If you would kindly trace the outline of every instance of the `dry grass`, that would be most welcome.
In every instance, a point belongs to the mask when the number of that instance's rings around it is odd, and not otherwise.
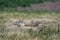
[[[60,35],[60,14],[59,13],[51,12],[2,12],[2,14],[0,14],[0,40],[60,40],[60,37],[59,39]],[[22,29],[18,27],[14,28],[7,29],[4,25],[9,21],[12,19],[18,19],[25,20],[36,19],[40,19],[41,20],[42,19],[47,20],[45,22],[49,21],[49,24],[47,24],[45,23],[42,27],[38,28],[39,29],[34,31],[32,27],[32,29]],[[52,21],[51,22],[51,20],[52,20]],[[7,23],[7,25],[8,25],[8,24]]]

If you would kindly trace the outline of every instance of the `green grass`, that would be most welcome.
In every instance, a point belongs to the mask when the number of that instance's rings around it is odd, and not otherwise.
[[[11,32],[7,31],[10,32],[5,34],[0,35],[0,39],[5,40],[59,40],[60,38],[59,39],[60,35],[60,26],[56,28],[58,28],[57,31],[55,27],[55,29],[48,27],[44,26],[40,28],[39,27],[39,31],[35,30],[37,31],[33,31],[33,29],[23,30],[25,29],[18,29],[20,28],[17,29],[16,27],[15,31],[12,30],[10,31],[14,33],[8,34]],[[18,32],[17,34],[17,30],[19,30]],[[6,31],[5,30],[5,32],[6,32]]]
[[[21,6],[25,7],[26,6],[30,6],[30,4],[37,3],[42,3],[48,1],[55,2],[56,1],[60,1],[58,0],[0,0],[0,5],[1,9],[3,7],[12,7]]]
[[[0,40],[60,40],[60,13],[53,12],[47,11],[28,11],[22,12],[14,11],[8,10],[10,11],[0,11]],[[50,22],[50,25],[43,25],[42,27],[38,28],[39,29],[34,31],[33,29],[24,29],[18,28],[6,29],[6,28],[5,24],[11,19],[23,19],[21,20],[29,19],[27,20],[34,19],[42,19],[43,18],[52,19],[56,20],[57,23],[55,24],[56,23],[52,24]],[[57,25],[58,25],[58,26],[57,27]]]

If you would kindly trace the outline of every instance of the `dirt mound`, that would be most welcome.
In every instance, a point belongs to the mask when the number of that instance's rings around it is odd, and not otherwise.
[[[50,19],[46,19],[42,18],[44,19],[37,19],[25,20],[21,20],[15,19],[11,20],[5,24],[7,28],[16,28],[14,27],[21,28],[25,28],[23,29],[28,28],[34,27],[34,28],[38,27],[47,26],[59,26],[55,23],[59,23],[55,21],[57,20]]]

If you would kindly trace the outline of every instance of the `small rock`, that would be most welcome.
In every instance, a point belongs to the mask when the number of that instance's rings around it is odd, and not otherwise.
[[[40,22],[39,20],[32,20],[31,23],[32,26],[35,27],[39,26]]]
[[[23,21],[21,20],[14,20],[12,24],[15,25],[20,25],[18,24],[23,23]]]

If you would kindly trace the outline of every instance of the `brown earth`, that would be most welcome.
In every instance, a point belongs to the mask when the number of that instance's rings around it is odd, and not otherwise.
[[[15,8],[19,11],[30,10],[42,10],[40,9],[44,10],[48,10],[60,12],[60,2],[45,2],[43,3],[31,4],[30,7],[17,7]]]

